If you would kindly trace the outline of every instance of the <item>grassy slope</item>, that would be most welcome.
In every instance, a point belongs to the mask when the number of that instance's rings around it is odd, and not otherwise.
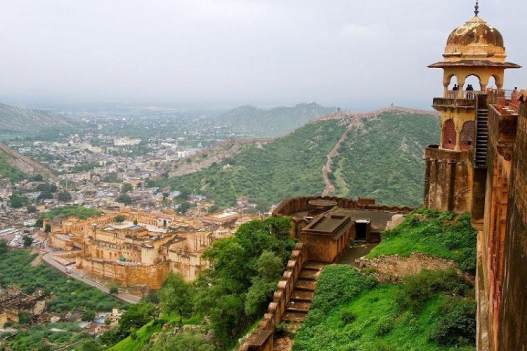
[[[297,130],[292,134],[286,137],[278,139],[259,148],[255,146],[249,147],[235,156],[232,165],[227,165],[228,159],[200,172],[169,179],[161,179],[156,184],[160,186],[170,186],[174,189],[186,189],[195,193],[200,193],[216,200],[219,205],[224,207],[234,204],[236,196],[245,195],[263,205],[268,206],[281,201],[287,197],[305,195],[320,194],[324,188],[324,184],[321,170],[326,160],[327,155],[345,131],[346,125],[335,121],[328,121],[309,124]]]
[[[7,133],[22,133],[35,132],[50,128],[65,127],[71,127],[71,124],[64,119],[49,112],[41,111],[28,110],[8,105],[0,104],[0,134]]]
[[[428,338],[440,324],[441,306],[450,303],[445,292],[433,292],[420,309],[398,306],[397,294],[404,286],[393,284],[379,284],[375,286],[367,283],[370,278],[345,265],[332,265],[325,268],[319,281],[312,307],[307,319],[295,337],[294,351],[319,351],[360,350],[369,351],[388,350],[393,351],[474,350],[473,347],[458,348],[440,347]],[[418,210],[408,216],[405,222],[393,230],[383,233],[383,242],[368,256],[373,257],[396,254],[406,256],[413,252],[421,252],[455,260],[461,263],[461,268],[472,273],[475,262],[476,235],[470,224],[470,218],[466,215],[456,216],[452,214],[425,210]],[[343,321],[343,314],[350,314],[354,317],[348,322]],[[422,285],[423,291],[434,288]],[[383,325],[388,325],[384,332],[380,332]],[[464,301],[471,301],[469,296]]]
[[[383,232],[383,241],[366,257],[371,258],[387,255],[397,254],[406,258],[412,253],[417,252],[452,260],[459,263],[461,269],[475,274],[476,254],[477,232],[471,227],[470,216],[466,214],[457,216],[451,213],[444,213],[423,209],[419,209],[408,216],[403,224],[394,229]]]
[[[439,139],[439,119],[435,116],[392,112],[384,112],[377,119],[365,120],[363,129],[359,131],[352,131],[334,159],[332,168],[334,172],[336,189],[338,195],[346,197],[373,197],[380,203],[392,205],[402,205],[417,206],[422,203],[424,164],[422,160],[426,146]]]
[[[157,186],[170,186],[174,189],[185,189],[195,193],[201,193],[215,200],[222,208],[234,203],[235,196],[245,195],[263,206],[269,206],[291,196],[316,195],[321,193],[325,185],[322,178],[321,169],[327,160],[326,155],[335,145],[345,130],[346,124],[334,120],[309,124],[298,129],[290,135],[269,143],[262,148],[251,146],[233,157],[232,166],[226,166],[226,160],[199,172],[169,179],[157,180]],[[334,180],[337,190],[336,195],[348,197],[373,196],[381,203],[417,206],[422,200],[424,166],[422,160],[424,147],[437,139],[438,119],[432,116],[389,112],[377,119],[364,121],[365,127],[359,131],[352,131],[346,142],[341,148],[333,163]]]
[[[11,164],[15,161],[13,157],[2,150],[0,150],[0,177],[6,177],[13,181],[19,181],[25,178],[25,174],[16,167]]]

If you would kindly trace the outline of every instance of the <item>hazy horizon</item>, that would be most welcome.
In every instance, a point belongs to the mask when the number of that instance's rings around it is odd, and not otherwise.
[[[441,71],[428,69],[426,65],[440,60],[449,32],[473,16],[473,1],[448,0],[431,4],[419,0],[381,1],[369,3],[335,0],[331,6],[313,0],[301,1],[254,0],[250,1],[222,0],[140,1],[20,0],[15,2],[1,1],[3,10],[0,14],[0,41],[3,47],[0,63],[2,78],[0,82],[0,102],[33,107],[77,103],[124,103],[220,109],[226,109],[249,104],[265,108],[313,102],[326,106],[335,106],[360,111],[395,105],[430,109],[431,99],[442,92]],[[524,65],[527,61],[527,46],[522,44],[522,18],[514,8],[521,8],[520,0],[481,1],[481,17],[497,28],[504,36],[509,61]],[[527,72],[523,69],[507,71],[505,87],[527,87]]]

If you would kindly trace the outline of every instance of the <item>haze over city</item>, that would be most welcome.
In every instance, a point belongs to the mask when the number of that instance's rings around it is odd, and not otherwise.
[[[367,110],[392,104],[429,109],[429,97],[441,92],[440,78],[441,70],[429,70],[426,65],[440,60],[447,33],[473,16],[473,2],[467,0],[425,1],[417,0],[389,1],[280,1],[193,0],[189,1],[83,1],[77,0],[11,1],[3,0],[0,16],[1,69],[0,94],[2,101],[34,106],[51,102],[100,102],[166,103],[171,105],[230,108],[243,104],[253,104],[266,107],[315,101],[327,106],[341,106],[353,110]],[[522,17],[514,10],[524,4],[519,0],[481,1],[481,17],[499,28],[504,37],[509,61],[527,63],[527,48],[520,44],[524,38]],[[506,85],[512,87],[527,79],[527,71],[521,70],[506,80]]]

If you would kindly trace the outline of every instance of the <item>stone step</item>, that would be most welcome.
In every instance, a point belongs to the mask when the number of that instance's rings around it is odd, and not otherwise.
[[[312,280],[317,280],[320,273],[320,271],[318,270],[302,270],[299,275],[299,279]]]
[[[291,299],[297,301],[310,302],[312,301],[314,296],[314,292],[313,291],[301,290],[297,290],[295,289],[292,294],[291,297]]]
[[[303,264],[303,269],[314,270],[321,270],[324,268],[326,264],[318,262],[315,262],[309,261]]]
[[[286,311],[293,312],[308,313],[312,303],[308,302],[296,301],[291,301],[286,308]]]
[[[307,313],[299,312],[292,312],[286,311],[282,316],[282,320],[288,322],[298,323],[302,323],[306,318],[307,317]]]
[[[316,281],[311,280],[307,280],[299,279],[296,283],[294,289],[294,290],[298,290],[309,291],[314,292],[316,288],[317,284]]]

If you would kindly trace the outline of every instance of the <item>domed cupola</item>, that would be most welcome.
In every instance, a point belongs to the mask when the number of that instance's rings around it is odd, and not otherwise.
[[[448,38],[443,56],[445,61],[438,62],[428,66],[431,68],[442,68],[456,66],[478,66],[512,68],[520,68],[519,65],[505,61],[506,55],[503,36],[497,29],[490,25],[479,16],[479,4],[476,2],[475,11],[475,16],[463,24],[452,31]]]

